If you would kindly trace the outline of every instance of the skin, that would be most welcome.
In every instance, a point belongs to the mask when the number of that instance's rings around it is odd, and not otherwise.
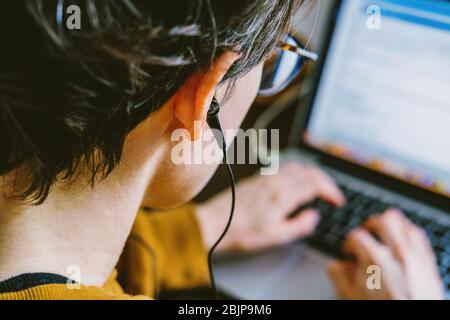
[[[382,215],[376,216],[368,220],[363,228],[359,228],[350,233],[344,245],[345,251],[356,258],[353,262],[336,261],[330,264],[328,270],[339,297],[343,299],[359,300],[363,299],[378,300],[439,300],[444,299],[444,288],[437,269],[435,256],[424,231],[412,223],[400,212],[396,210],[389,210]],[[372,265],[380,266],[381,273],[381,288],[377,290],[369,290],[366,284],[367,276],[367,268]],[[377,236],[381,240],[376,240],[373,235]]]
[[[387,300],[424,299],[440,300],[444,298],[443,284],[438,272],[434,254],[425,232],[410,222],[401,212],[392,209],[370,219],[360,228],[356,229],[349,234],[344,244],[344,249],[347,254],[354,257],[353,261],[332,261],[328,267],[328,274],[340,299],[355,300]],[[333,180],[318,168],[290,163],[281,168],[276,176],[254,176],[239,183],[237,188],[238,195],[234,220],[229,232],[219,247],[222,250],[253,251],[283,245],[310,235],[314,230],[320,218],[316,211],[307,209],[291,220],[286,217],[298,208],[316,198],[321,198],[337,206],[345,204],[345,199]],[[221,233],[228,217],[230,202],[230,193],[226,190],[200,206],[197,213],[206,244],[211,246]],[[367,268],[374,265],[379,266],[381,273],[381,290],[370,290],[367,285],[368,275]]]
[[[185,129],[191,133],[192,141],[183,141],[190,145],[201,135],[195,129],[194,121],[200,122],[206,129],[206,114],[214,94],[220,101],[224,96],[228,83],[219,85],[232,64],[241,57],[232,52],[224,52],[207,71],[194,73],[168,102],[130,133],[126,140],[122,162],[105,180],[98,182],[93,189],[87,185],[88,175],[81,172],[79,178],[68,184],[56,183],[47,200],[41,206],[28,206],[0,197],[0,245],[0,281],[26,272],[45,272],[67,275],[69,266],[75,265],[81,268],[81,284],[102,286],[116,265],[137,213],[141,205],[157,208],[171,208],[190,201],[207,183],[216,169],[217,165],[175,165],[171,159],[171,153],[175,144],[171,139],[171,133],[177,129]],[[239,183],[236,217],[229,234],[222,245],[222,250],[258,250],[286,243],[307,235],[313,231],[320,217],[317,212],[310,210],[302,212],[295,219],[287,220],[287,214],[318,196],[338,206],[346,201],[332,179],[318,169],[294,164],[289,164],[282,167],[277,176],[253,177]],[[262,70],[262,64],[236,82],[236,88],[232,95],[222,107],[221,120],[224,129],[237,129],[256,96]],[[206,246],[210,246],[221,232],[229,212],[229,193],[222,193],[198,207],[197,216]],[[333,278],[342,296],[367,298],[359,284],[362,279],[352,280],[352,286],[343,285],[351,279],[347,275],[332,268]],[[422,248],[415,271],[426,280],[435,281],[435,274],[428,272],[434,262]],[[401,293],[416,287],[412,283],[412,276],[396,283]],[[387,270],[398,268],[398,261],[388,258],[385,263]],[[431,297],[441,297],[435,292],[437,285],[425,288]],[[422,237],[414,240],[419,246],[426,247],[426,239]],[[375,229],[382,234],[387,233],[387,225],[383,224]],[[348,251],[357,253],[356,246],[352,245]],[[386,251],[379,246],[370,252]],[[400,298],[405,296],[391,294],[388,298]],[[407,249],[402,247],[396,248],[400,253]],[[348,293],[349,288],[355,292],[353,296]],[[5,183],[6,176],[1,178],[0,183]],[[424,291],[417,287],[414,292]]]
[[[55,184],[46,202],[39,206],[28,206],[13,202],[4,197],[0,201],[0,237],[0,281],[26,272],[46,272],[67,275],[68,266],[77,265],[81,270],[81,284],[101,286],[111,273],[117,262],[141,204],[156,208],[170,208],[187,202],[203,188],[216,169],[216,165],[175,165],[171,160],[171,152],[175,144],[171,140],[171,133],[178,128],[193,132],[195,121],[205,122],[212,96],[216,95],[220,102],[228,84],[218,85],[230,67],[240,57],[236,53],[226,52],[216,60],[208,70],[193,75],[164,106],[136,128],[127,138],[121,163],[105,180],[98,182],[93,189],[88,186],[88,175],[81,172],[80,177],[68,184]],[[258,66],[245,76],[238,80],[233,96],[221,107],[229,111],[221,114],[224,129],[238,128],[256,95],[261,76],[262,66]]]
[[[269,176],[258,176],[249,178],[240,182],[237,186],[237,200],[233,224],[219,248],[223,250],[230,250],[249,251],[266,249],[277,245],[281,245],[309,235],[313,232],[320,218],[318,212],[314,210],[306,210],[299,213],[295,218],[287,220],[287,216],[303,205],[319,197],[338,206],[344,204],[345,200],[343,195],[331,178],[317,168],[309,166],[303,166],[297,163],[290,163],[281,167],[277,175]],[[229,191],[225,191],[200,206],[197,212],[205,241],[209,247],[215,242],[222,231],[228,217],[229,212],[224,214],[230,206],[231,197]]]

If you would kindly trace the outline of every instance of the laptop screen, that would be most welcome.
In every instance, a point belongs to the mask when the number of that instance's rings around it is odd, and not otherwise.
[[[333,36],[304,138],[306,144],[332,155],[361,165],[407,182],[450,197],[450,2],[441,0],[348,0],[342,2]]]

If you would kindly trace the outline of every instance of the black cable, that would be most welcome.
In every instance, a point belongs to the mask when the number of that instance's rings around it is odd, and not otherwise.
[[[231,225],[234,215],[235,205],[236,199],[235,182],[235,178],[231,166],[228,161],[227,150],[226,142],[224,134],[219,121],[218,114],[220,109],[219,104],[214,97],[208,114],[208,123],[211,129],[214,129],[214,134],[218,144],[222,148],[223,154],[223,163],[225,166],[230,180],[231,188],[232,200],[230,214],[226,226],[221,235],[215,243],[210,249],[208,253],[208,266],[210,277],[210,281],[213,292],[215,293],[216,299],[220,299],[216,286],[214,274],[213,263],[212,258],[215,250],[221,242],[227,233]]]
[[[145,251],[146,249],[147,253],[149,253],[152,258],[152,267],[154,275],[154,299],[157,299],[159,293],[158,291],[157,270],[157,261],[156,254],[151,245],[144,239],[139,235],[133,232],[129,236],[128,240],[133,240],[138,243],[142,245]]]
[[[210,276],[210,281],[212,289],[215,294],[217,299],[220,299],[219,295],[217,291],[215,280],[212,260],[212,256],[214,251],[223,239],[227,233],[231,225],[234,216],[235,202],[236,198],[235,191],[235,179],[231,167],[230,163],[225,163],[226,168],[230,179],[231,185],[232,200],[231,209],[228,221],[226,226],[224,230],[219,238],[209,251],[208,256],[208,265]],[[225,161],[227,161],[226,151],[225,149],[224,156]]]
[[[218,114],[220,110],[220,106],[215,97],[214,97],[208,113],[208,124],[213,131],[217,142],[223,153],[223,163],[225,166],[230,180],[231,188],[232,200],[230,214],[226,225],[221,235],[215,243],[210,249],[208,253],[208,266],[210,277],[210,281],[212,289],[217,299],[221,299],[217,290],[214,274],[213,262],[212,260],[214,252],[226,235],[231,225],[234,215],[236,198],[235,179],[231,166],[228,162],[227,147],[225,137],[219,121]],[[140,243],[148,253],[153,257],[152,266],[154,274],[154,296],[156,300],[158,296],[157,268],[156,255],[151,245],[140,236],[134,233],[131,233],[129,239]]]

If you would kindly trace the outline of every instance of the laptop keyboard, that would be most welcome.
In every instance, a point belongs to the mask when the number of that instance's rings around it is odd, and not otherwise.
[[[342,247],[342,243],[349,231],[361,225],[370,215],[383,212],[387,209],[397,206],[394,204],[389,204],[368,196],[344,186],[339,186],[346,196],[347,204],[342,208],[337,208],[321,200],[316,200],[304,207],[315,208],[321,213],[321,220],[314,235],[308,240],[312,245],[335,256],[343,257]],[[432,221],[419,215],[415,212],[402,210],[411,221],[425,229],[436,254],[438,260],[440,273],[448,290],[450,290],[450,228]]]

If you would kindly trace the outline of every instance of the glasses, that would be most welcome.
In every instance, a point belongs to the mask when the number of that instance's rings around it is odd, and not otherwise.
[[[305,65],[310,61],[317,61],[319,57],[317,53],[306,50],[302,43],[291,35],[287,35],[280,45],[276,52],[266,62],[264,66],[261,84],[259,89],[258,96],[263,97],[273,96],[281,92],[289,86],[300,74],[304,69]]]

